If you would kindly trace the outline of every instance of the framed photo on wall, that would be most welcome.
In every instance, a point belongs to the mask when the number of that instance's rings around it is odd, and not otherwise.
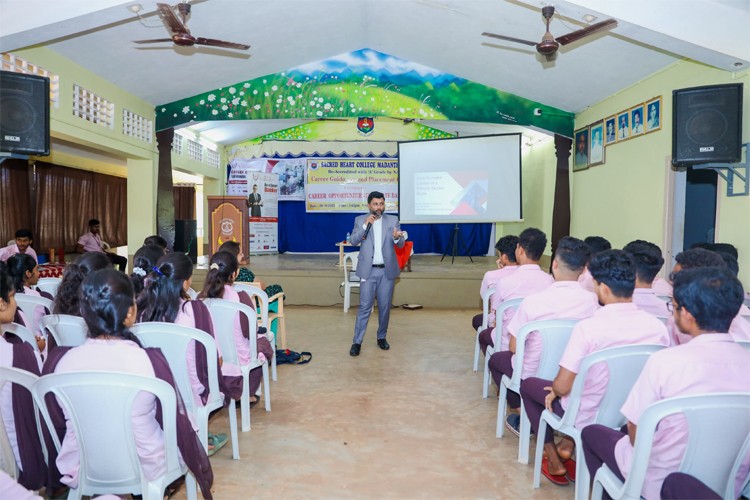
[[[604,144],[609,145],[615,143],[617,140],[617,118],[614,114],[613,116],[609,117],[604,121],[605,127]]]
[[[593,166],[603,164],[605,160],[604,141],[604,121],[599,121],[589,126],[590,138],[590,144],[588,156],[590,166]]]
[[[587,127],[574,132],[574,148],[575,152],[574,154],[573,171],[585,170],[589,165],[589,159],[588,155],[589,149],[589,128]]]
[[[661,96],[658,97],[646,102],[645,132],[648,133],[661,129],[662,100]]]
[[[642,102],[640,105],[635,106],[630,109],[631,133],[631,137],[644,134],[644,106]]]
[[[618,142],[626,140],[630,138],[629,115],[629,111],[625,110],[617,115],[617,138]]]

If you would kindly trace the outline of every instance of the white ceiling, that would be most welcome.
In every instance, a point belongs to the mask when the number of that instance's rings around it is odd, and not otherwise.
[[[750,68],[750,0],[579,0],[555,2],[556,11],[566,18],[554,18],[550,30],[556,36],[584,27],[583,14],[617,18],[619,25],[614,29],[561,48],[555,63],[542,62],[531,47],[481,37],[483,30],[538,41],[545,30],[538,0],[195,0],[188,25],[194,35],[250,44],[253,48],[246,52],[214,48],[174,48],[170,43],[148,46],[133,45],[132,40],[167,37],[167,31],[155,13],[155,0],[85,0],[0,0],[0,49],[4,52],[42,44],[156,106],[224,86],[362,48],[369,48],[415,62],[568,111],[578,112],[684,57],[730,71]],[[295,125],[301,121],[273,121],[269,123],[233,122],[205,124],[201,137],[229,137],[218,142],[227,143]],[[127,8],[135,4],[142,5],[140,18]],[[460,129],[446,123],[436,127],[453,132]]]

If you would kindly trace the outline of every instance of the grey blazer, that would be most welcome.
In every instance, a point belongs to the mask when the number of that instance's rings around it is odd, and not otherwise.
[[[366,240],[362,240],[365,233],[364,224],[369,215],[368,213],[355,218],[354,227],[351,233],[351,240],[352,244],[356,245],[361,243],[356,270],[356,274],[361,278],[368,278],[371,272],[374,253],[374,232],[371,228]],[[382,219],[382,240],[376,243],[382,246],[386,277],[392,280],[399,276],[400,270],[395,253],[392,233],[394,228],[400,228],[400,224],[398,218],[392,215],[383,214]],[[405,241],[402,236],[395,245],[403,248]]]

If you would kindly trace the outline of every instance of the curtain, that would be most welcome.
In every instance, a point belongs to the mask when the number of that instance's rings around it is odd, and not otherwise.
[[[88,231],[88,220],[94,218],[100,220],[102,225],[102,239],[114,247],[127,244],[127,179],[92,172],[63,167],[38,161],[34,185],[37,201],[35,231],[36,238],[35,247],[44,250],[50,248],[63,248],[65,252],[73,252],[80,236]]]
[[[26,160],[16,159],[7,159],[0,166],[0,207],[2,207],[2,215],[0,219],[0,247],[6,246],[7,242],[15,238],[15,232],[19,229],[32,229],[32,219],[29,184],[29,166]],[[35,235],[33,246],[38,248]]]
[[[175,220],[196,220],[196,208],[195,204],[196,190],[194,186],[182,185],[177,185],[173,187],[174,196],[175,214]]]
[[[279,219],[278,240],[280,253],[288,252],[336,252],[335,243],[345,240],[346,233],[352,231],[354,218],[360,214],[348,213],[336,213],[306,214],[304,201],[281,201],[279,205]],[[409,240],[414,242],[414,253],[452,254],[455,224],[403,224],[402,229],[408,232]],[[492,224],[483,222],[482,224],[458,224],[458,242],[456,256],[477,256],[486,254],[491,234]]]

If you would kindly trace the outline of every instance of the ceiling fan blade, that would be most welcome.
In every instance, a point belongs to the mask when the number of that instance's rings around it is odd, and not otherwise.
[[[562,45],[566,45],[580,39],[591,35],[599,31],[616,27],[618,22],[614,19],[608,19],[597,23],[596,23],[587,27],[556,38],[555,40]]]
[[[201,37],[197,37],[195,40],[195,44],[200,45],[212,46],[228,48],[232,48],[242,50],[246,50],[251,49],[249,45],[219,40],[213,39],[209,39]]]
[[[483,32],[481,36],[485,36],[498,39],[503,40],[519,43],[532,46],[536,46],[538,42],[533,42],[512,37],[485,32]]]
[[[175,14],[170,5],[162,3],[157,3],[158,11],[161,18],[171,32],[178,34],[184,33],[185,34],[190,34],[189,30]]]
[[[159,39],[139,40],[133,41],[133,43],[142,44],[157,43],[166,42],[170,42],[174,41],[170,38],[165,38],[163,39]]]

